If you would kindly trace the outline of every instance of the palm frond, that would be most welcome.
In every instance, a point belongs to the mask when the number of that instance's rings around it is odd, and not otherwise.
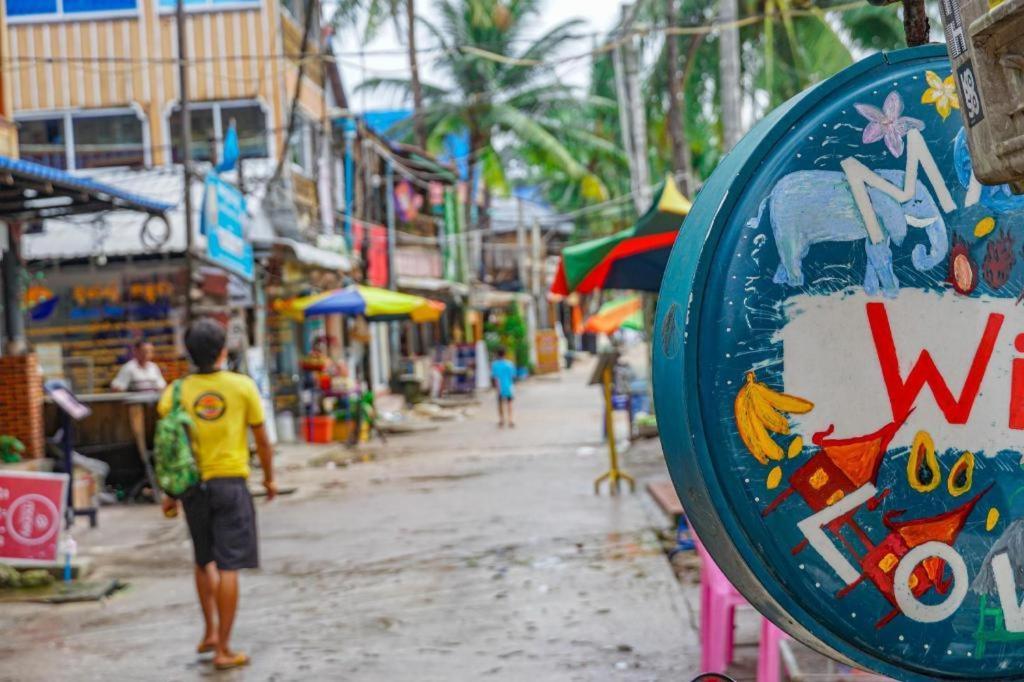
[[[411,97],[411,83],[410,79],[400,78],[375,77],[363,80],[353,91],[358,92],[367,92],[390,91],[406,96]],[[426,83],[420,83],[425,98],[436,100],[443,99],[449,94],[448,90],[442,87]]]
[[[587,170],[552,133],[534,119],[522,112],[511,107],[498,105],[494,107],[493,114],[499,126],[528,144],[534,145],[552,159],[558,162],[569,175],[575,178],[580,179],[587,174]]]

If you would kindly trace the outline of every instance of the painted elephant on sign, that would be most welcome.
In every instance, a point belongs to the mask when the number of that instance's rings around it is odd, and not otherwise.
[[[937,266],[948,253],[948,238],[941,210],[920,179],[910,200],[902,203],[874,187],[867,187],[868,195],[885,236],[879,243],[872,243],[844,173],[840,171],[810,170],[793,172],[781,178],[761,204],[757,215],[747,226],[759,226],[765,207],[769,209],[772,229],[781,261],[774,276],[774,282],[798,286],[804,283],[802,263],[812,244],[864,240],[867,259],[864,286],[866,292],[873,295],[881,290],[886,297],[896,297],[900,285],[893,270],[891,243],[901,245],[910,227],[924,228],[930,247],[919,244],[912,251],[912,263],[917,270],[924,271]],[[874,172],[891,184],[903,187],[905,176],[904,171],[880,170]]]

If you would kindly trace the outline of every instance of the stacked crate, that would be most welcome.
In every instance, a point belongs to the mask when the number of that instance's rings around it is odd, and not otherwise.
[[[44,453],[43,398],[42,378],[36,356],[33,354],[0,357],[0,435],[10,435],[20,439],[25,446],[24,458],[41,458]]]

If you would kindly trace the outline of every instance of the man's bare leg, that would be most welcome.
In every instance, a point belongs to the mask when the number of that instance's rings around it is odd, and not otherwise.
[[[230,649],[230,638],[236,613],[238,601],[238,571],[219,571],[220,579],[216,594],[216,602],[218,618],[218,641],[214,664],[218,665],[229,664],[236,660],[240,654]]]
[[[198,649],[199,653],[215,650],[218,642],[217,630],[215,618],[217,608],[216,599],[219,576],[215,564],[211,562],[205,566],[195,566],[195,584],[204,619],[204,633]]]
[[[507,416],[508,423],[510,427],[514,427],[513,408],[513,399],[509,399],[505,401],[506,406]]]
[[[499,427],[503,427],[505,424],[505,401],[499,396],[497,400],[498,409],[499,423]]]

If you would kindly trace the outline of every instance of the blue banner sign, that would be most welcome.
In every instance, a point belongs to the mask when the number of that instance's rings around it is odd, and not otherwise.
[[[246,209],[244,197],[239,190],[222,180],[213,172],[206,177],[201,215],[201,230],[207,237],[207,260],[251,281],[254,275],[254,262],[252,244],[245,238],[244,223]]]
[[[944,47],[932,45],[868,58],[796,97],[767,116],[730,152],[703,187],[675,245],[659,295],[654,354],[657,421],[673,481],[695,531],[726,575],[754,606],[791,635],[831,657],[902,680],[1024,680],[1024,308],[1024,198],[1002,187],[981,186],[974,177],[954,80]]]

